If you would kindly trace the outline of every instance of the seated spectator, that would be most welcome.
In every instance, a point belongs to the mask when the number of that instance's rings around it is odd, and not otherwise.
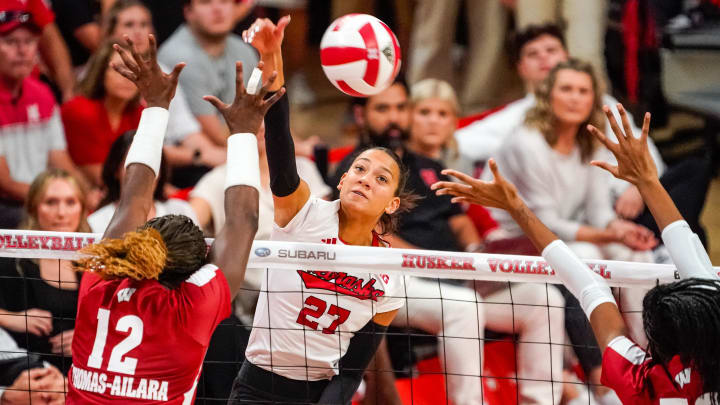
[[[2,316],[0,319],[0,404],[17,405],[47,404],[60,405],[65,403],[65,381],[62,373],[55,367],[41,361],[37,355],[28,354],[26,350],[19,348],[14,340],[3,328]],[[4,305],[0,297],[0,307]]]
[[[31,76],[36,63],[38,44],[40,29],[19,2],[17,8],[1,10],[4,16],[0,24],[0,104],[0,228],[13,228],[17,226],[22,213],[22,204],[26,199],[29,189],[29,183],[40,173],[50,167],[54,167],[66,169],[84,182],[81,174],[73,164],[66,150],[66,142],[58,108],[51,92],[47,86]]]
[[[459,145],[460,152],[468,159],[484,163],[489,158],[494,156],[501,144],[523,124],[528,111],[536,105],[536,97],[533,93],[555,65],[568,59],[568,55],[563,34],[558,26],[550,24],[539,26],[530,26],[516,35],[514,43],[514,57],[519,75],[525,83],[527,94],[524,98],[509,104],[502,109],[457,131],[455,135]],[[709,162],[704,159],[689,159],[667,169],[652,139],[648,138],[649,147],[663,184],[696,234],[705,240],[705,232],[699,222],[709,183]],[[608,175],[613,205],[618,216],[635,221],[652,230],[655,234],[656,238],[660,238],[660,234],[636,187]],[[609,106],[614,106],[619,102],[608,94],[602,93],[602,103]],[[616,140],[604,117],[606,135],[610,140]],[[640,136],[640,131],[630,115],[629,118],[635,136]],[[614,156],[603,150],[605,160],[615,163]],[[660,253],[659,257],[667,256]]]
[[[601,108],[602,97],[597,77],[589,64],[572,59],[555,66],[536,92],[537,104],[528,111],[524,125],[518,128],[494,154],[504,176],[517,185],[519,193],[545,223],[583,258],[635,261],[647,261],[651,259],[648,250],[656,247],[657,241],[651,231],[640,225],[618,218],[612,208],[607,175],[588,163],[593,159],[601,158],[593,137],[587,129],[587,124],[592,124],[599,128],[604,128],[606,118]],[[581,347],[598,347],[587,323],[578,318],[581,312],[566,313],[569,334],[574,345]],[[599,351],[580,352],[576,351],[587,376],[593,384],[599,384],[601,359]],[[491,213],[502,229],[512,237],[522,238],[522,232],[513,219],[504,211],[490,209]],[[645,291],[629,288],[620,295],[625,312],[635,309]],[[633,337],[642,341],[641,323],[636,313],[627,315],[628,323],[637,327]],[[596,396],[615,395],[594,385]],[[577,302],[566,295],[569,311],[577,308]],[[486,169],[482,177],[489,178],[492,174]]]
[[[185,92],[190,109],[200,123],[202,132],[216,144],[221,146],[225,145],[229,132],[225,124],[212,105],[201,98],[206,95],[214,95],[224,102],[231,102],[234,97],[235,81],[235,63],[240,60],[243,64],[244,80],[246,84],[254,68],[258,62],[258,56],[253,48],[232,32],[235,22],[234,15],[236,0],[183,0],[186,23],[180,26],[163,44],[159,49],[158,60],[167,66],[173,66],[184,61],[188,64],[180,77],[180,82]]]
[[[58,88],[63,102],[69,100],[72,96],[74,91],[75,79],[69,51],[56,22],[55,15],[44,0],[5,0],[0,7],[0,11],[11,10],[25,10],[41,32],[38,47],[43,64],[47,68],[49,77]],[[39,70],[35,70],[36,76],[39,75]]]
[[[124,133],[137,128],[143,107],[135,85],[111,68],[109,64],[121,62],[120,57],[112,47],[119,42],[109,41],[102,45],[89,61],[86,75],[78,85],[78,95],[61,107],[63,121],[70,155],[75,164],[91,179],[96,187],[102,187],[102,166],[114,141]]]
[[[40,354],[41,358],[66,373],[71,365],[71,348],[78,297],[78,289],[82,274],[73,270],[71,261],[54,259],[25,259],[1,258],[0,263],[0,274],[4,277],[0,287],[0,293],[6,305],[1,316],[4,327],[13,333],[14,338],[30,352]],[[77,180],[65,171],[54,169],[40,174],[31,184],[26,205],[23,229],[64,232],[89,232],[85,194]]]
[[[455,91],[449,83],[435,79],[425,79],[413,85],[410,92],[410,98],[412,105],[412,121],[408,148],[415,153],[441,162],[445,167],[454,169],[470,175],[474,174],[472,163],[461,155],[453,135],[457,125],[460,108]]]
[[[93,233],[104,233],[116,209],[125,172],[124,164],[125,158],[135,133],[134,131],[128,131],[115,140],[112,145],[102,168],[102,177],[106,190],[106,195],[100,204],[100,208],[88,217],[88,221]],[[150,209],[148,219],[171,214],[185,215],[193,220],[193,222],[198,223],[195,213],[187,202],[179,199],[167,198],[165,190],[168,174],[168,169],[163,158],[154,193],[154,206]]]
[[[181,85],[177,87],[175,96],[171,102],[169,109],[170,113],[164,151],[169,165],[174,169],[172,178],[172,182],[178,187],[183,188],[195,185],[201,176],[215,166],[224,163],[226,155],[225,149],[214,144],[206,135],[202,133],[200,125],[190,110]],[[141,52],[145,53],[149,51],[148,35],[154,32],[151,13],[141,0],[117,0],[108,10],[104,18],[103,33],[105,38],[121,39],[124,35],[128,35]],[[168,73],[171,69],[161,64],[161,68]]]

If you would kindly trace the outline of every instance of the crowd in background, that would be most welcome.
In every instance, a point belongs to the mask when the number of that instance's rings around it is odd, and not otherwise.
[[[448,196],[436,196],[429,186],[446,178],[445,167],[481,178],[487,160],[494,156],[504,176],[516,184],[522,197],[539,217],[583,258],[669,263],[659,233],[636,188],[590,166],[589,161],[612,159],[596,145],[585,125],[592,124],[613,136],[601,108],[627,99],[627,84],[619,82],[610,62],[622,56],[605,42],[612,12],[621,13],[630,1],[610,0],[397,0],[393,2],[333,0],[0,0],[0,228],[104,233],[120,196],[125,157],[145,105],[134,85],[111,67],[120,60],[113,48],[127,36],[142,54],[153,50],[147,34],[155,34],[159,59],[164,69],[186,61],[173,102],[151,216],[186,214],[211,237],[224,225],[223,189],[228,128],[204,95],[213,95],[228,103],[234,97],[235,61],[243,61],[246,82],[261,53],[238,35],[258,17],[292,16],[284,49],[284,76],[292,104],[311,108],[319,99],[307,65],[320,63],[306,56],[316,54],[321,34],[334,17],[353,12],[371,13],[388,22],[399,38],[405,54],[403,72],[388,89],[370,98],[348,99],[346,122],[355,129],[356,142],[339,146],[336,139],[296,140],[297,169],[315,197],[336,198],[337,184],[358,150],[368,146],[384,146],[399,152],[409,172],[408,186],[417,197],[414,208],[402,215],[396,232],[386,237],[393,247],[475,252],[538,254],[510,217],[502,211],[452,202]],[[568,357],[577,359],[599,403],[612,404],[612,394],[600,385],[600,354],[586,318],[576,301],[564,288],[502,283],[447,283],[416,277],[408,279],[408,303],[392,326],[438,336],[437,349],[447,373],[448,395],[455,404],[481,403],[482,347],[476,342],[487,333],[517,335],[521,403],[556,403],[573,398],[561,385],[547,387],[540,381],[561,380]],[[60,373],[67,374],[80,276],[63,260],[1,259],[0,268],[0,365],[13,359],[2,351],[32,353],[30,365],[46,370],[35,378],[51,387],[63,387]],[[199,397],[225,398],[242,358],[249,330],[236,325],[251,325],[263,269],[248,269],[244,291],[234,300],[235,313],[218,328],[208,355]],[[706,242],[705,232],[699,220],[711,177],[710,163],[701,155],[667,165],[650,138],[650,147],[663,183],[693,229]],[[643,22],[655,26],[656,34],[701,10],[717,8],[713,1],[640,1],[654,17]],[[273,203],[262,133],[258,141],[261,181],[258,239],[268,238],[273,225]],[[411,369],[418,356],[396,355],[416,351],[392,335],[388,342],[395,370]],[[638,310],[644,291],[622,290],[619,298],[631,325],[640,325]],[[0,387],[23,384],[8,374],[0,372]],[[571,355],[562,351],[566,336],[575,349]],[[631,128],[638,135],[640,123],[636,115]],[[642,330],[635,330],[633,340],[643,342]],[[663,103],[651,98],[639,104]],[[46,393],[42,401],[59,400]]]

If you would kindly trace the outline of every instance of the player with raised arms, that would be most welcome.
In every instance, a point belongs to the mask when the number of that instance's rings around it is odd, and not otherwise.
[[[697,236],[691,231],[660,182],[647,143],[651,115],[645,114],[641,137],[634,137],[624,107],[618,105],[624,131],[618,124],[609,108],[603,107],[619,143],[610,142],[597,128],[589,126],[589,130],[616,156],[618,166],[596,160],[593,164],[637,186],[662,232],[662,238],[677,268],[681,281],[656,286],[647,293],[643,302],[643,327],[649,341],[647,349],[642,349],[629,339],[627,329],[610,289],[604,280],[592,271],[530,211],[518,195],[516,188],[501,176],[494,161],[489,162],[495,179],[491,182],[481,181],[451,170],[446,172],[466,183],[439,182],[433,186],[437,193],[453,195],[455,201],[470,202],[507,210],[522,228],[567,287],[579,300],[589,319],[603,354],[602,383],[615,391],[625,405],[694,405],[697,399],[707,393],[713,405],[720,403],[720,280]]]
[[[244,362],[234,383],[229,403],[321,403],[344,404],[349,403],[387,328],[404,301],[404,286],[402,276],[375,274],[370,269],[366,272],[323,271],[319,260],[318,270],[291,272],[269,268],[263,280]],[[284,95],[268,112],[265,119],[267,156],[274,207],[275,226],[271,236],[271,240],[294,241],[365,246],[385,246],[380,235],[393,230],[394,215],[408,208],[412,201],[404,191],[407,175],[398,156],[386,148],[371,148],[360,154],[339,183],[340,199],[331,202],[311,197],[308,186],[298,175],[295,163],[295,151],[289,127],[289,101]],[[273,90],[282,85],[282,60],[281,47],[284,29],[290,18],[285,16],[277,25],[266,19],[256,21],[243,37],[259,51],[266,68],[278,71],[278,79],[273,86]]]
[[[101,241],[82,250],[85,256],[75,262],[76,269],[86,272],[80,287],[77,320],[72,348],[73,363],[69,376],[68,404],[148,403],[192,404],[204,356],[214,329],[231,312],[231,299],[241,286],[253,238],[257,228],[259,176],[256,134],[267,109],[283,95],[282,89],[266,100],[267,89],[277,75],[271,75],[268,82],[255,94],[247,94],[242,83],[242,64],[237,64],[236,98],[230,107],[213,98],[209,100],[220,109],[233,135],[228,138],[228,166],[225,190],[226,225],[214,242],[206,259],[207,247],[200,229],[187,216],[169,215],[147,220],[153,203],[153,192],[161,161],[161,154],[168,118],[167,108],[174,95],[182,65],[178,64],[170,74],[164,74],[156,63],[156,44],[153,36],[149,37],[151,52],[143,57],[126,35],[127,48],[114,46],[124,62],[112,67],[136,85],[147,104],[125,161],[125,173],[119,205]]]

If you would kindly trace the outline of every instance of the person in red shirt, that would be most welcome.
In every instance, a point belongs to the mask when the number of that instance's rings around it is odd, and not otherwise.
[[[507,210],[543,255],[569,290],[576,296],[589,319],[603,354],[601,383],[616,391],[623,404],[644,405],[694,405],[700,397],[708,396],[712,405],[720,403],[720,274],[713,266],[697,235],[692,232],[659,180],[647,143],[650,115],[646,113],[641,135],[638,139],[633,135],[625,109],[618,103],[623,130],[608,107],[603,107],[619,143],[612,142],[594,126],[587,127],[616,156],[617,166],[601,161],[594,161],[593,165],[603,168],[617,177],[636,185],[662,232],[662,237],[676,266],[680,281],[656,286],[647,293],[643,302],[643,325],[649,344],[644,350],[627,337],[627,327],[605,280],[591,270],[531,212],[518,195],[516,188],[499,174],[497,164],[491,159],[489,164],[495,178],[491,181],[481,181],[449,169],[447,174],[457,177],[465,183],[440,182],[433,185],[437,193],[453,195],[455,201],[475,203]]]
[[[207,248],[201,230],[187,217],[176,215],[164,216],[147,221],[168,118],[168,107],[184,64],[178,64],[170,74],[164,74],[157,64],[155,38],[150,36],[151,50],[149,57],[142,57],[126,35],[130,51],[115,46],[123,61],[113,65],[116,71],[135,83],[149,106],[143,112],[141,122],[125,161],[126,172],[118,208],[101,241],[84,249],[85,256],[74,263],[76,268],[86,272],[80,287],[77,318],[73,345],[73,365],[68,374],[68,404],[149,403],[189,404],[194,399],[198,376],[213,331],[219,322],[231,313],[231,298],[237,293],[242,282],[253,238],[257,227],[259,176],[256,134],[268,108],[285,93],[281,90],[269,99],[263,100],[276,75],[270,77],[257,94],[248,94],[240,80],[233,105],[218,104],[233,134],[228,139],[228,173],[226,178],[225,201],[228,213],[225,227],[214,242],[206,259]],[[237,75],[242,78],[242,64],[237,64]]]
[[[143,108],[138,91],[133,83],[109,67],[111,63],[117,63],[121,61],[119,56],[112,50],[117,41],[108,41],[103,44],[89,62],[86,76],[78,85],[78,95],[60,107],[70,155],[75,164],[91,179],[97,187],[102,187],[103,183],[101,175],[102,167],[112,144],[119,136],[126,132],[137,128]]]

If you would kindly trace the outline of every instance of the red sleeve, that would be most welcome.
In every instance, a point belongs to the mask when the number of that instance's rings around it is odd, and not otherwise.
[[[94,101],[81,97],[76,97],[60,107],[67,141],[67,149],[75,165],[102,164],[104,161],[108,152],[106,144],[103,140],[102,134],[108,130],[103,130],[100,120],[99,108]]]
[[[614,390],[623,403],[642,405],[652,405],[647,388],[646,380],[647,376],[647,367],[646,352],[625,336],[620,336],[611,341],[603,355],[601,379],[602,384]]]
[[[28,12],[32,15],[34,23],[42,28],[55,21],[55,15],[45,4],[43,0],[28,0],[26,5]]]
[[[229,286],[221,270],[215,265],[209,264],[204,266],[187,279],[176,291],[179,295],[179,301],[178,315],[182,327],[188,333],[200,344],[207,345],[216,326],[231,314],[231,300]]]

